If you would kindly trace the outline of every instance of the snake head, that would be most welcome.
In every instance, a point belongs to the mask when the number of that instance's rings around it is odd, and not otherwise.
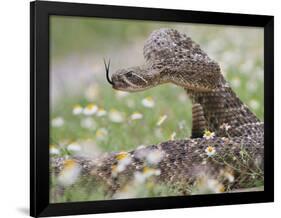
[[[150,70],[145,67],[141,67],[137,66],[139,67],[133,67],[119,70],[114,73],[111,78],[112,86],[115,89],[123,91],[133,92],[145,90],[155,86],[159,84],[160,82],[160,72],[155,70]]]

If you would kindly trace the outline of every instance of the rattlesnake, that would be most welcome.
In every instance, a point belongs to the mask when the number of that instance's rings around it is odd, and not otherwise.
[[[241,188],[242,184],[241,179],[251,181],[255,175],[263,178],[263,167],[264,133],[263,124],[236,95],[224,78],[218,64],[213,60],[190,38],[174,29],[161,29],[153,32],[145,43],[143,53],[146,61],[144,65],[119,70],[112,75],[110,80],[109,75],[106,76],[114,89],[132,92],[140,91],[157,86],[164,83],[173,83],[185,89],[193,104],[192,113],[193,120],[191,139],[172,140],[155,145],[146,146],[126,153],[111,153],[97,160],[88,160],[81,158],[76,159],[83,166],[84,172],[102,181],[114,192],[132,181],[137,172],[142,172],[149,169],[159,170],[154,174],[155,182],[171,185],[183,190],[183,194],[187,193],[185,188],[194,185],[202,176],[217,180],[223,184],[227,183],[230,188]],[[146,155],[152,152],[158,152],[162,158],[158,161],[149,165],[146,160]],[[122,170],[114,171],[119,162],[125,157],[131,159]],[[211,137],[202,137],[205,130],[216,133]],[[234,181],[229,181],[223,177],[226,172],[235,178]],[[208,155],[208,149],[212,151],[214,155]]]

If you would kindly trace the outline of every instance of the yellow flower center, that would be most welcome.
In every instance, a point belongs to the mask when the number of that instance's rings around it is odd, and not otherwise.
[[[89,104],[88,106],[87,104],[87,109],[91,110],[92,109],[97,105],[93,104]]]
[[[122,160],[126,158],[126,156],[127,158],[129,154],[126,152],[120,152],[120,153],[116,155],[116,159],[118,160]]]
[[[211,152],[215,149],[211,146],[208,146],[207,149],[208,152]]]
[[[76,164],[75,160],[69,159],[67,160],[65,160],[64,165],[64,169],[72,169],[77,163]]]
[[[146,100],[151,101],[153,101],[153,98],[150,96],[146,98]]]
[[[148,173],[153,171],[153,169],[146,166],[143,168],[143,173]]]
[[[212,135],[212,131],[211,133],[208,129],[206,132],[205,130],[205,134],[204,132],[205,136],[211,136]]]

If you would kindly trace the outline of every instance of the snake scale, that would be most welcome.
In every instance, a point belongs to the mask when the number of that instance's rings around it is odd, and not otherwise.
[[[156,145],[141,147],[126,153],[111,153],[97,160],[77,159],[83,168],[83,173],[93,176],[107,186],[113,193],[125,186],[134,178],[136,172],[142,172],[148,168],[145,157],[151,152],[155,152],[161,156],[158,161],[149,165],[149,169],[158,169],[153,177],[155,182],[163,183],[181,189],[183,194],[188,194],[185,187],[192,186],[202,175],[219,181],[232,189],[241,188],[241,180],[253,180],[253,172],[260,171],[259,176],[263,177],[264,128],[263,124],[236,95],[224,78],[219,65],[213,60],[190,38],[174,29],[160,29],[153,31],[145,43],[143,52],[145,60],[145,65],[118,70],[108,80],[114,89],[131,92],[142,91],[166,83],[172,83],[183,88],[192,101],[192,136],[188,139],[167,141]],[[117,172],[113,170],[120,161],[120,154],[130,158],[130,162],[121,170]],[[222,172],[230,172],[235,179],[231,181],[224,178]],[[216,134],[211,137],[203,137],[205,129]],[[208,149],[215,154],[209,156]],[[61,167],[61,163],[57,160],[57,166]]]

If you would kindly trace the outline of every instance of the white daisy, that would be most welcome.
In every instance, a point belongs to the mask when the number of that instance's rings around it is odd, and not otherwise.
[[[153,108],[155,106],[155,102],[153,98],[151,97],[147,97],[142,100],[142,105],[145,107],[149,108]]]
[[[159,176],[161,173],[162,172],[158,169],[156,169],[148,167],[144,167],[142,171],[143,172],[138,171],[134,173],[134,179],[136,183],[140,183],[140,184],[145,182],[149,177],[154,176]]]
[[[215,133],[208,130],[205,130],[203,137],[206,139],[209,139],[207,140],[214,138],[215,134]]]
[[[127,152],[118,152],[120,153],[116,154],[115,159],[118,161],[117,164],[112,166],[112,176],[115,177],[121,172],[125,170],[128,165],[131,164],[132,160],[132,159],[129,153]]]
[[[124,117],[122,113],[114,109],[113,109],[111,110],[110,110],[109,114],[109,118],[112,122],[116,123],[120,123],[124,121]]]
[[[225,187],[218,181],[214,179],[208,179],[207,182],[207,186],[210,191],[214,193],[221,193],[225,191]]]
[[[254,99],[252,99],[251,101],[250,99],[249,106],[254,110],[255,110],[259,109],[260,105],[259,102]]]
[[[83,111],[83,107],[82,109],[81,105],[78,105],[78,104],[74,106],[72,111],[73,115],[78,115],[82,113]]]
[[[114,92],[116,93],[115,94],[118,99],[121,99],[129,95],[129,93],[124,91],[120,91],[118,90]]]
[[[206,154],[210,157],[214,155],[216,152],[215,148],[212,146],[208,146],[205,150]]]
[[[153,151],[148,152],[146,156],[146,159],[149,164],[158,164],[162,159],[164,155],[164,153],[162,151],[158,150],[151,150]]]
[[[50,145],[49,150],[51,155],[59,155],[60,154],[60,150],[56,147],[58,146],[52,145]]]
[[[138,112],[134,112],[131,116],[131,119],[134,120],[142,119],[143,117],[143,115],[142,114]]]
[[[78,143],[74,142],[72,143],[67,146],[67,150],[71,152],[76,153],[81,151],[81,147]]]
[[[104,109],[98,109],[97,114],[95,114],[99,117],[105,116],[107,113]]]
[[[83,119],[82,119],[80,123],[81,127],[83,128],[90,129],[94,129],[96,128],[96,124],[92,118],[88,117]]]
[[[158,169],[156,169],[148,167],[144,167],[143,170],[143,174],[147,176],[148,177],[153,176],[153,175],[157,176],[161,174],[161,171]]]
[[[108,134],[108,132],[105,128],[101,128],[97,130],[96,133],[96,138],[99,140],[104,140]]]
[[[69,186],[75,183],[79,177],[81,171],[81,167],[75,160],[69,159],[67,160],[65,160],[62,171],[59,173],[58,178],[58,183],[63,186]]]
[[[225,172],[224,175],[228,180],[231,184],[232,183],[234,182],[234,178],[233,174],[229,172]]]
[[[141,184],[145,182],[147,177],[141,172],[138,171],[134,173],[134,178],[135,182]]]
[[[85,107],[83,111],[84,115],[89,115],[87,116],[94,115],[98,110],[98,109],[97,105],[90,103],[92,104],[89,104]]]
[[[56,117],[52,119],[51,123],[52,127],[60,127],[64,125],[64,119],[61,117]]]

